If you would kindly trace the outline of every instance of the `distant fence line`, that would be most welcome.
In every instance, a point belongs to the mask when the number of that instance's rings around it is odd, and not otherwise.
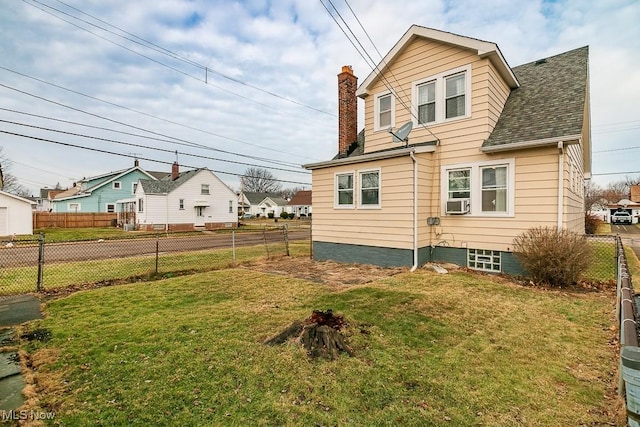
[[[290,232],[286,225],[278,229],[264,229],[260,231],[244,232],[232,231],[224,233],[166,233],[137,235],[80,241],[47,242],[44,233],[27,240],[23,239],[0,242],[0,297],[33,292],[47,292],[53,289],[97,283],[145,280],[153,275],[180,274],[226,268],[237,263],[265,257],[290,255],[290,240],[304,240],[310,238],[310,229],[297,229]]]
[[[71,212],[67,213],[51,212],[33,212],[33,228],[37,229],[57,227],[58,228],[77,228],[100,227],[107,227],[114,226],[117,221],[117,213],[79,213]]]

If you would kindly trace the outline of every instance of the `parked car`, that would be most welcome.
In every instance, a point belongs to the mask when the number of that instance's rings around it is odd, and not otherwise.
[[[616,211],[611,217],[611,223],[614,224],[626,224],[624,223],[632,224],[632,217],[630,213],[626,211]]]
[[[251,213],[246,213],[242,215],[242,218],[245,219],[250,219],[254,217]]]

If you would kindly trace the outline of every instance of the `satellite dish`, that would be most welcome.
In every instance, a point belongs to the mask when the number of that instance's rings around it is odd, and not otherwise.
[[[403,125],[394,132],[391,128],[388,132],[392,134],[392,142],[396,143],[397,142],[403,142],[408,143],[408,136],[412,129],[413,125],[413,121],[409,121]]]

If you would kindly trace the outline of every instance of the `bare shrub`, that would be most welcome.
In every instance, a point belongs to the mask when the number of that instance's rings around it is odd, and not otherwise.
[[[602,222],[598,217],[593,215],[587,214],[585,214],[585,233],[588,234],[595,234],[599,226]]]
[[[534,227],[517,236],[514,240],[514,246],[515,254],[534,282],[538,284],[546,284],[554,286],[564,286],[575,284],[579,279],[581,272],[585,271],[591,262],[592,254],[591,248],[585,237],[576,233],[565,230],[559,230],[554,227]]]

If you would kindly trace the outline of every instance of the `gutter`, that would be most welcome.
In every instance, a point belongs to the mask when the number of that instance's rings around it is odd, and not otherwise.
[[[413,272],[418,268],[418,165],[417,160],[414,155],[415,151],[412,151],[408,154],[413,162],[413,231],[413,265],[410,271]]]
[[[517,142],[508,144],[504,144],[492,146],[484,146],[480,148],[480,151],[484,153],[490,153],[508,151],[531,148],[548,147],[559,145],[561,143],[564,145],[580,144],[582,140],[581,134],[577,134],[573,135],[569,135],[560,137],[549,138],[537,140],[525,141]]]
[[[302,165],[303,168],[310,170],[319,169],[337,166],[354,164],[377,160],[387,159],[406,156],[412,153],[424,153],[435,152],[437,146],[433,145],[424,145],[422,146],[414,146],[406,148],[394,149],[383,151],[375,152],[358,156],[341,158],[327,161]]]
[[[563,209],[564,187],[564,141],[558,141],[557,146],[559,154],[559,164],[558,168],[559,173],[558,182],[558,189],[557,212],[557,228],[559,232],[562,228],[563,218]]]

